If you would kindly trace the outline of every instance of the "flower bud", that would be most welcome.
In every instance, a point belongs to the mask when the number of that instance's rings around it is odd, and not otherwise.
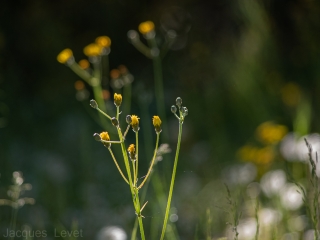
[[[177,109],[175,105],[172,105],[171,107],[171,111],[172,113],[176,113]]]
[[[117,127],[119,126],[119,122],[118,121],[114,116],[111,120],[112,124]]]
[[[100,136],[101,140],[108,141],[110,141],[110,138],[108,132],[104,132],[100,133]],[[112,147],[111,146],[111,143],[107,143],[103,142],[103,145],[108,148]]]
[[[140,128],[139,127],[139,119],[136,115],[132,115],[131,117],[131,121],[132,120],[130,124],[131,124],[132,127],[134,132],[138,132]]]
[[[130,159],[134,161],[135,159],[136,161],[136,154],[135,145],[133,144],[131,144],[128,149]]]
[[[122,101],[122,95],[120,94],[115,93],[114,96],[114,104],[118,107],[121,105]]]
[[[176,100],[176,105],[180,108],[182,104],[182,100],[179,96]]]
[[[126,121],[129,125],[130,123],[131,125],[132,119],[130,115],[127,115],[126,117]]]
[[[101,141],[101,138],[99,134],[98,133],[94,133],[94,135],[93,136],[96,141]]]
[[[182,114],[185,116],[189,115],[188,114],[188,109],[185,107],[183,107],[182,110]]]
[[[160,118],[158,117],[160,116],[153,116],[153,117],[152,121],[155,128],[156,133],[160,133],[162,131],[161,127],[161,123],[162,123]]]

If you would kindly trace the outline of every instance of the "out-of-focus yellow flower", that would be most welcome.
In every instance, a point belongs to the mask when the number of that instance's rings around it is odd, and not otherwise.
[[[102,47],[97,44],[93,43],[88,45],[83,49],[84,54],[89,57],[97,56],[101,54],[102,50]]]
[[[84,81],[79,80],[75,82],[74,86],[77,91],[80,91],[84,89],[85,87],[85,86],[83,82]]]
[[[238,151],[239,156],[241,160],[247,162],[251,162],[257,165],[263,165],[270,164],[274,159],[274,152],[273,148],[269,146],[261,148],[256,147],[249,145],[247,145],[243,147]]]
[[[267,144],[275,144],[279,142],[286,134],[288,131],[287,126],[275,124],[271,122],[265,122],[258,126],[258,127],[256,130],[256,135],[257,137],[262,143]]]
[[[106,48],[111,46],[111,39],[107,36],[99,36],[101,37],[97,37],[95,41],[96,43],[97,44],[102,47],[105,47]]]
[[[128,149],[129,155],[131,160],[135,160],[136,157],[135,156],[136,153],[135,146],[134,144],[131,144]]]
[[[294,107],[298,105],[301,99],[301,92],[299,87],[296,83],[290,82],[283,87],[281,91],[282,95],[282,99],[285,105],[289,106],[290,107]]]
[[[122,95],[120,94],[114,93],[114,104],[118,107],[121,105],[122,101]]]
[[[68,49],[65,49],[59,53],[57,57],[57,61],[63,64],[65,64],[73,55],[73,53],[71,49],[67,48]]]
[[[151,21],[148,21],[140,23],[139,27],[138,28],[140,33],[145,35],[146,34],[154,30],[154,26],[155,27],[153,22]]]
[[[117,69],[113,69],[110,71],[110,75],[112,79],[118,79],[120,76],[120,71]]]
[[[110,92],[107,90],[102,90],[103,99],[105,100],[109,100],[110,98]]]
[[[90,65],[89,61],[85,59],[83,59],[79,61],[79,66],[83,69],[88,69]]]

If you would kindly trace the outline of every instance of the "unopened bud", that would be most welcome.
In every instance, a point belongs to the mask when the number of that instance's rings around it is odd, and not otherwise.
[[[189,115],[188,114],[188,109],[185,107],[183,107],[182,110],[182,114],[185,116]]]
[[[171,111],[172,113],[176,113],[177,109],[175,105],[172,105],[171,107]]]
[[[111,119],[112,124],[117,127],[118,127],[119,123],[117,119],[114,117]]]
[[[101,141],[101,138],[99,134],[98,133],[94,133],[94,135],[93,136],[96,141]]]
[[[176,100],[176,105],[180,108],[182,104],[182,100],[179,96]]]
[[[95,109],[99,108],[98,107],[98,105],[96,101],[92,99],[91,101],[90,99],[90,106]]]
[[[129,125],[130,123],[131,125],[132,119],[130,115],[127,115],[126,117],[126,121]]]

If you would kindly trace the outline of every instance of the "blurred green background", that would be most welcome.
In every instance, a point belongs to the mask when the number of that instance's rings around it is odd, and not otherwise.
[[[312,109],[301,134],[320,131],[320,1],[308,0],[278,1],[228,0],[144,1],[122,0],[11,1],[7,0],[0,3],[0,198],[5,198],[14,171],[22,171],[26,182],[34,187],[24,195],[36,199],[36,204],[19,209],[17,227],[27,224],[34,229],[52,229],[61,224],[70,230],[73,220],[77,221],[79,228],[84,230],[85,239],[93,239],[102,227],[114,225],[120,226],[130,236],[135,217],[128,189],[118,173],[106,149],[92,138],[93,133],[105,130],[93,121],[81,102],[76,100],[74,84],[79,78],[71,70],[57,62],[56,57],[63,48],[71,48],[77,60],[85,58],[82,49],[98,36],[105,35],[111,37],[110,69],[124,64],[134,77],[132,97],[132,113],[140,116],[141,94],[147,93],[153,96],[148,107],[150,117],[157,113],[154,96],[153,63],[136,50],[127,40],[127,32],[147,20],[154,21],[159,42],[164,42],[164,28],[173,28],[177,33],[176,42],[163,60],[163,75],[170,139],[169,143],[174,153],[178,128],[178,123],[170,111],[170,107],[179,95],[190,111],[185,123],[176,183],[172,205],[177,209],[179,219],[176,224],[180,239],[193,239],[197,232],[200,240],[205,238],[206,209],[219,204],[223,190],[222,172],[229,166],[239,162],[238,149],[255,139],[255,130],[262,122],[273,121],[286,126],[289,131],[293,131],[299,103],[303,98]],[[172,154],[159,163],[158,171],[163,178],[163,188],[167,192],[174,155]],[[10,222],[11,208],[0,205],[0,232],[5,232]],[[145,214],[147,224],[156,218],[162,223],[163,213],[150,207]],[[212,235],[222,238],[226,222],[216,220]],[[280,157],[262,167],[262,171],[284,164],[284,160]],[[151,186],[146,199],[157,203]],[[141,171],[147,170],[150,161],[146,159]],[[296,87],[286,95],[288,83]]]

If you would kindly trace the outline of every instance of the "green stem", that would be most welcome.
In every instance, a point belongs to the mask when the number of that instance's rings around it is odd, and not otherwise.
[[[16,222],[18,210],[18,208],[13,208],[12,217],[12,226],[11,230],[14,232],[16,227]],[[9,239],[13,240],[14,238],[14,236],[13,236]]]
[[[160,133],[157,133],[156,145],[155,148],[153,157],[149,168],[148,172],[143,181],[139,186],[138,189],[142,189],[141,188],[147,180],[151,172],[155,161],[158,148],[159,140]]]
[[[129,184],[128,180],[126,178],[121,170],[120,166],[119,166],[113,153],[111,149],[112,148],[108,148],[109,151],[113,159],[116,166],[119,171],[119,172],[125,181],[125,182]]]
[[[90,85],[91,85],[91,78],[92,78],[90,74],[85,70],[81,68],[78,64],[79,63],[73,62],[72,64],[68,65],[72,71],[76,73],[76,74]]]
[[[173,191],[174,184],[175,180],[177,166],[180,148],[181,143],[182,129],[183,122],[181,119],[179,122],[179,130],[177,147],[175,157],[174,165],[173,169],[172,176],[169,193],[167,204],[164,221],[162,231],[160,240],[163,240],[165,235],[170,208]]]
[[[133,201],[134,206],[138,219],[140,230],[140,232],[142,240],[145,240],[145,236],[144,231],[142,219],[140,209],[140,203],[139,198],[138,191],[135,187],[135,190],[133,186],[132,178],[129,161],[128,156],[126,150],[125,143],[124,143],[122,134],[120,129],[119,127],[117,128],[118,132],[119,138],[121,142],[121,146],[122,152],[124,159],[124,161],[128,176],[130,189]]]
[[[138,141],[139,143],[138,138],[138,131],[135,133],[136,137],[136,160],[135,165],[136,163],[135,172],[136,170],[135,174],[136,178],[135,181],[137,181],[138,175],[138,161],[139,153],[138,155],[139,151],[138,153],[139,148]]]

